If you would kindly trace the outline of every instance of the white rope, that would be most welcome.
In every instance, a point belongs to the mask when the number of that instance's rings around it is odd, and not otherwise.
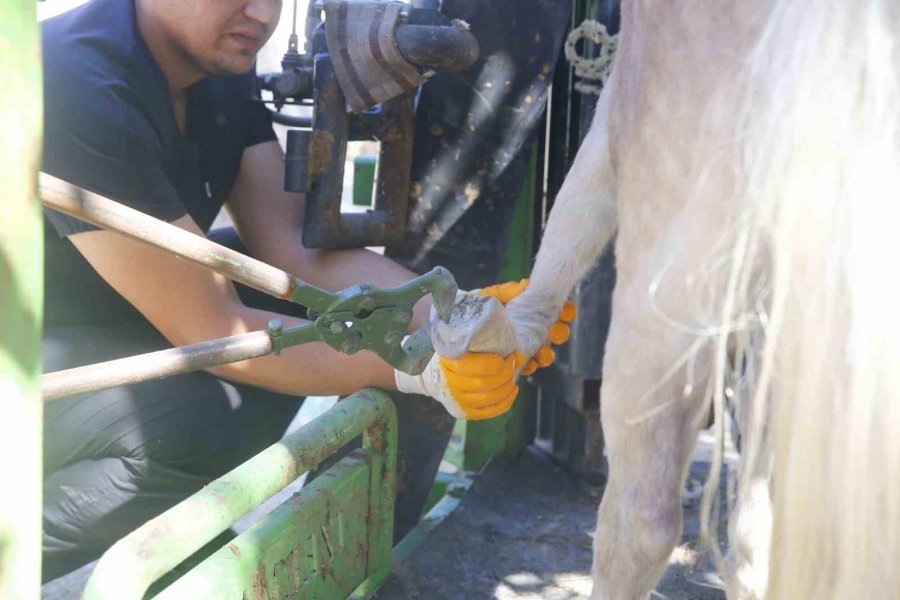
[[[575,69],[575,74],[584,81],[576,82],[574,87],[578,91],[585,94],[599,95],[602,87],[607,81],[618,44],[618,35],[610,35],[605,25],[595,20],[586,20],[580,25],[571,31],[564,45],[565,56]],[[599,46],[599,55],[594,58],[588,58],[579,54],[576,49],[576,44],[582,39],[586,39]],[[599,82],[597,85],[586,81]]]

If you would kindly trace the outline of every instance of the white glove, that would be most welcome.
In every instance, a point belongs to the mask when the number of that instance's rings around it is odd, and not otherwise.
[[[398,391],[428,395],[440,402],[457,419],[477,420],[495,417],[509,410],[517,395],[516,375],[524,358],[516,351],[516,339],[502,305],[495,299],[461,293],[457,297],[449,323],[440,322],[432,310],[431,323],[431,336],[436,352],[424,371],[416,377],[395,370],[395,378]]]
[[[449,359],[435,354],[421,375],[413,376],[395,370],[397,389],[402,392],[428,395],[442,404],[451,415],[458,419],[477,420],[493,418],[509,410],[518,394],[518,387],[515,383],[518,359],[516,352],[504,357],[500,355],[468,352],[458,359]]]

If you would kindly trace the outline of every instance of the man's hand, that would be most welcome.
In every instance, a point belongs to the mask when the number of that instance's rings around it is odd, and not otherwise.
[[[528,358],[518,351],[505,355],[468,352],[456,360],[435,354],[425,371],[420,376],[412,376],[399,372],[394,373],[399,391],[429,395],[443,404],[450,414],[459,419],[475,420],[492,418],[506,412],[515,400],[518,390],[515,380],[519,374],[529,375],[538,368],[549,366],[556,359],[550,344],[558,345],[566,342],[570,335],[569,324],[575,317],[575,305],[567,301],[557,322],[550,326],[548,333],[549,344],[541,347],[534,357]],[[492,286],[473,293],[493,298],[504,305],[523,292],[529,283],[525,280]]]
[[[574,319],[576,315],[575,305],[570,301],[566,301],[556,323],[551,326],[548,332],[549,343],[540,347],[533,357],[526,357],[518,353],[518,363],[523,366],[520,375],[529,375],[533,373],[539,368],[550,366],[555,360],[555,354],[551,346],[564,344],[570,338],[570,329],[569,325]],[[480,290],[476,293],[493,297],[505,305],[524,291],[529,283],[527,278],[517,282],[509,282],[488,287]]]
[[[507,356],[469,352],[457,359],[450,359],[435,354],[422,374],[414,377],[396,370],[395,375],[397,387],[402,392],[428,395],[443,404],[447,411],[457,419],[478,420],[493,418],[509,410],[518,394],[518,388],[515,381],[521,355],[516,352]]]

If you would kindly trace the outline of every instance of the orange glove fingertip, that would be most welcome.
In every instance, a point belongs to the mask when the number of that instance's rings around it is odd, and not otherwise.
[[[570,328],[565,322],[558,322],[550,327],[549,334],[549,339],[551,343],[558,345],[566,343],[570,337]]]
[[[575,304],[571,300],[567,300],[564,305],[560,313],[559,317],[559,321],[562,321],[564,323],[571,323],[575,318],[577,314],[577,310]]]
[[[505,304],[506,304],[525,291],[529,281],[528,279],[523,279],[518,282],[510,284],[506,290],[506,296],[500,300]]]
[[[478,291],[477,294],[491,297],[496,299],[505,305],[524,291],[528,284],[529,279],[524,279],[517,282],[508,282],[489,286]]]
[[[484,296],[488,296],[494,298],[499,298],[499,285],[493,285],[481,289],[476,292],[476,295]]]
[[[550,347],[545,345],[540,348],[537,352],[534,358],[540,367],[545,367],[550,366],[554,362],[555,358],[555,353]]]

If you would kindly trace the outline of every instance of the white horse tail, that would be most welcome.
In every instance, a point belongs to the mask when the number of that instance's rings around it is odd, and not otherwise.
[[[890,0],[774,0],[744,74],[750,85],[741,135],[745,152],[743,200],[749,211],[746,224],[760,249],[755,264],[768,264],[770,297],[762,324],[765,334],[756,407],[769,412],[767,420],[774,451],[772,552],[770,562],[769,596],[775,600],[900,599],[900,282],[900,63],[900,3]],[[766,437],[757,431],[748,436],[750,459],[759,454],[754,444]]]
[[[545,342],[549,326],[555,322],[565,301],[575,286],[596,262],[604,249],[610,243],[617,226],[615,184],[609,140],[609,111],[615,76],[613,72],[598,101],[592,124],[574,160],[571,168],[558,194],[544,230],[543,239],[553,241],[540,246],[532,272],[530,284],[523,293],[508,305],[508,314],[519,338],[520,351],[530,356]]]

